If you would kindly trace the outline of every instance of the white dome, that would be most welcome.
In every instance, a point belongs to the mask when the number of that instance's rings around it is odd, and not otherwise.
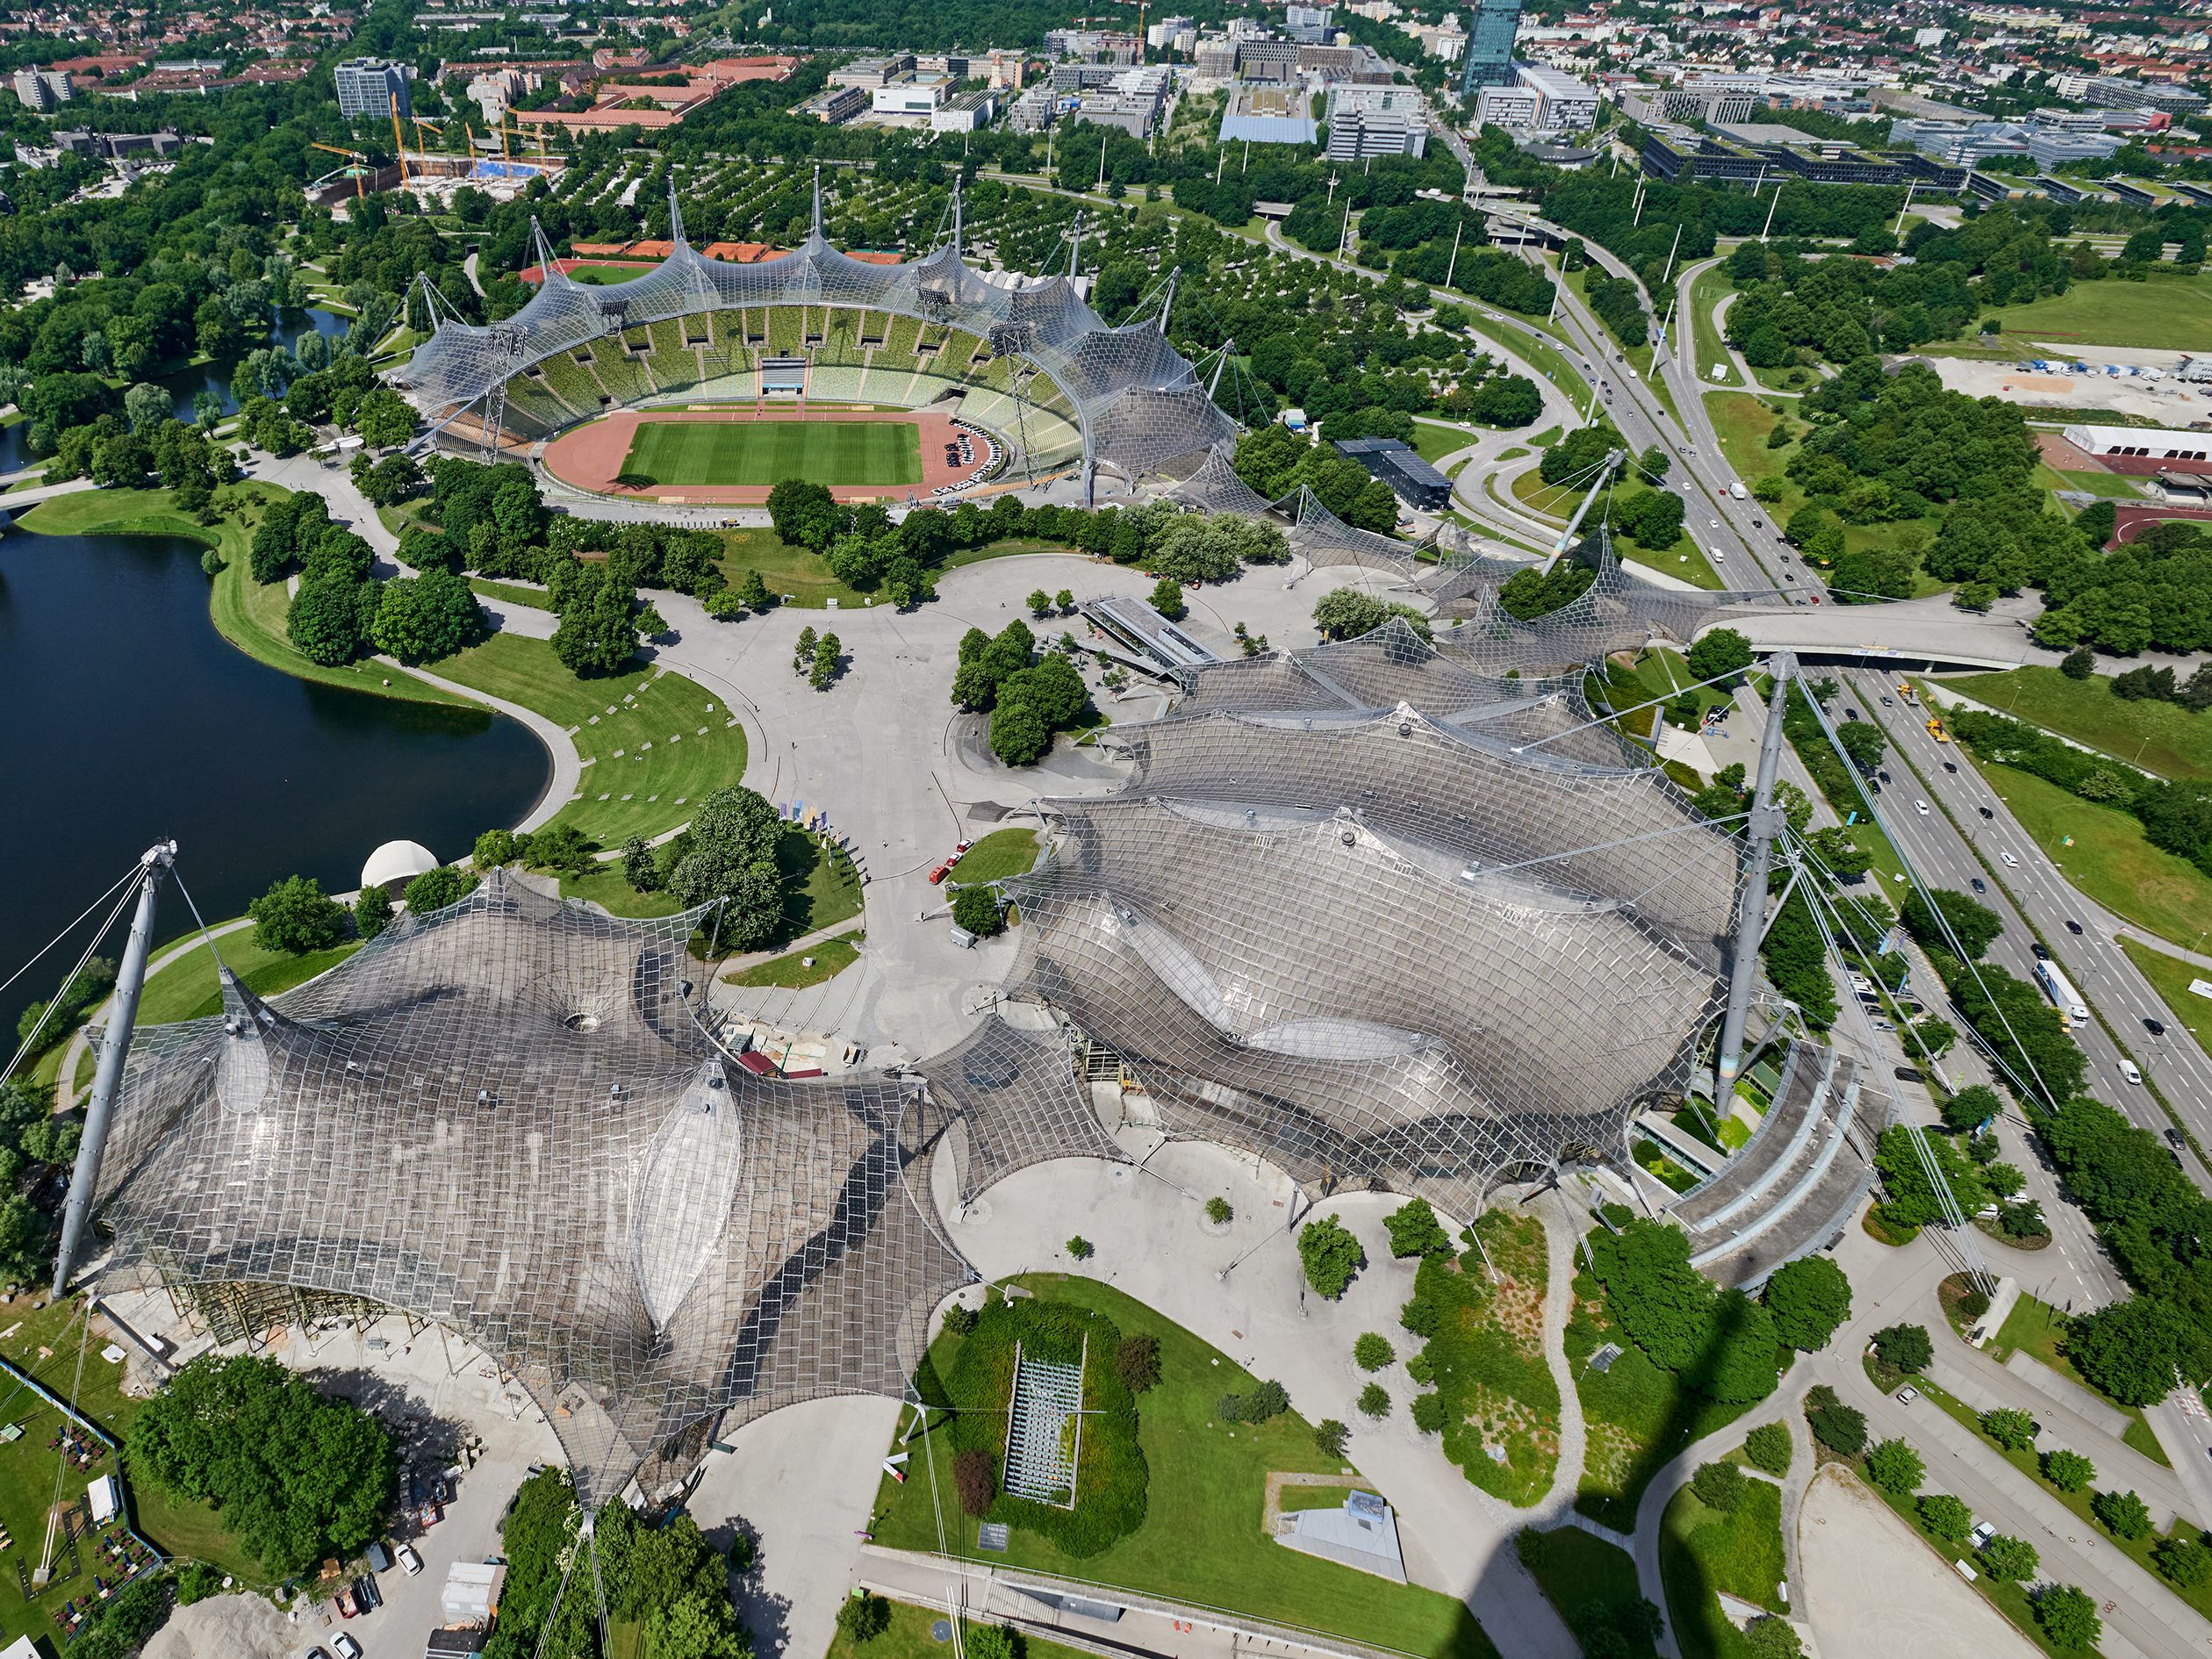
[[[413,841],[397,840],[384,844],[373,851],[362,870],[361,881],[363,889],[406,881],[440,866],[441,861],[426,848]]]

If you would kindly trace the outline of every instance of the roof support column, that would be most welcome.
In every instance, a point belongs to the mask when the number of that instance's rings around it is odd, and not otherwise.
[[[1751,852],[1740,901],[1729,995],[1715,1066],[1714,1101],[1719,1106],[1732,1090],[1739,1066],[1749,1005],[1757,969],[1758,946],[1763,935],[1767,892],[1774,837],[1787,820],[1774,799],[1781,749],[1789,678],[1798,671],[1793,654],[1778,650],[1770,659],[1772,694],[1762,743],[1756,790],[1748,825]]]
[[[112,1009],[103,1039],[80,1147],[73,1167],[53,1281],[54,1295],[64,1295],[80,1253],[95,1195],[106,1139],[133,1035],[154,926],[157,889],[178,851],[175,841],[158,843],[142,856],[140,898],[118,977]]]

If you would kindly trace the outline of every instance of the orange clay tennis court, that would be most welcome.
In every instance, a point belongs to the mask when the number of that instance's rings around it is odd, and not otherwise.
[[[616,483],[634,447],[640,425],[648,422],[783,423],[799,421],[907,423],[916,427],[923,475],[918,485],[893,481],[829,485],[837,499],[851,501],[904,501],[910,492],[918,502],[927,502],[937,486],[959,483],[977,469],[956,467],[946,461],[945,446],[958,438],[951,416],[924,410],[881,413],[801,410],[781,405],[761,413],[748,408],[623,410],[563,434],[547,445],[542,463],[556,478],[578,488],[613,496],[670,504],[765,505],[772,485],[655,485],[630,489]]]

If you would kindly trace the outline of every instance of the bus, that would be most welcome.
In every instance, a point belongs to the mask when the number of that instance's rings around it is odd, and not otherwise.
[[[2065,1016],[2072,1026],[2086,1025],[2089,1017],[2088,1011],[2080,995],[2052,960],[2046,959],[2036,962],[2036,977],[2059,1011]]]

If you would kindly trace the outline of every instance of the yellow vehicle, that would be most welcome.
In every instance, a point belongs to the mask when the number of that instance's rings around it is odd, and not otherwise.
[[[1948,743],[1950,740],[1943,727],[1939,719],[1930,718],[1926,723],[1927,729],[1937,743]]]
[[[1918,706],[1919,701],[1916,688],[1908,683],[1900,683],[1896,688],[1899,695],[1908,706]]]

